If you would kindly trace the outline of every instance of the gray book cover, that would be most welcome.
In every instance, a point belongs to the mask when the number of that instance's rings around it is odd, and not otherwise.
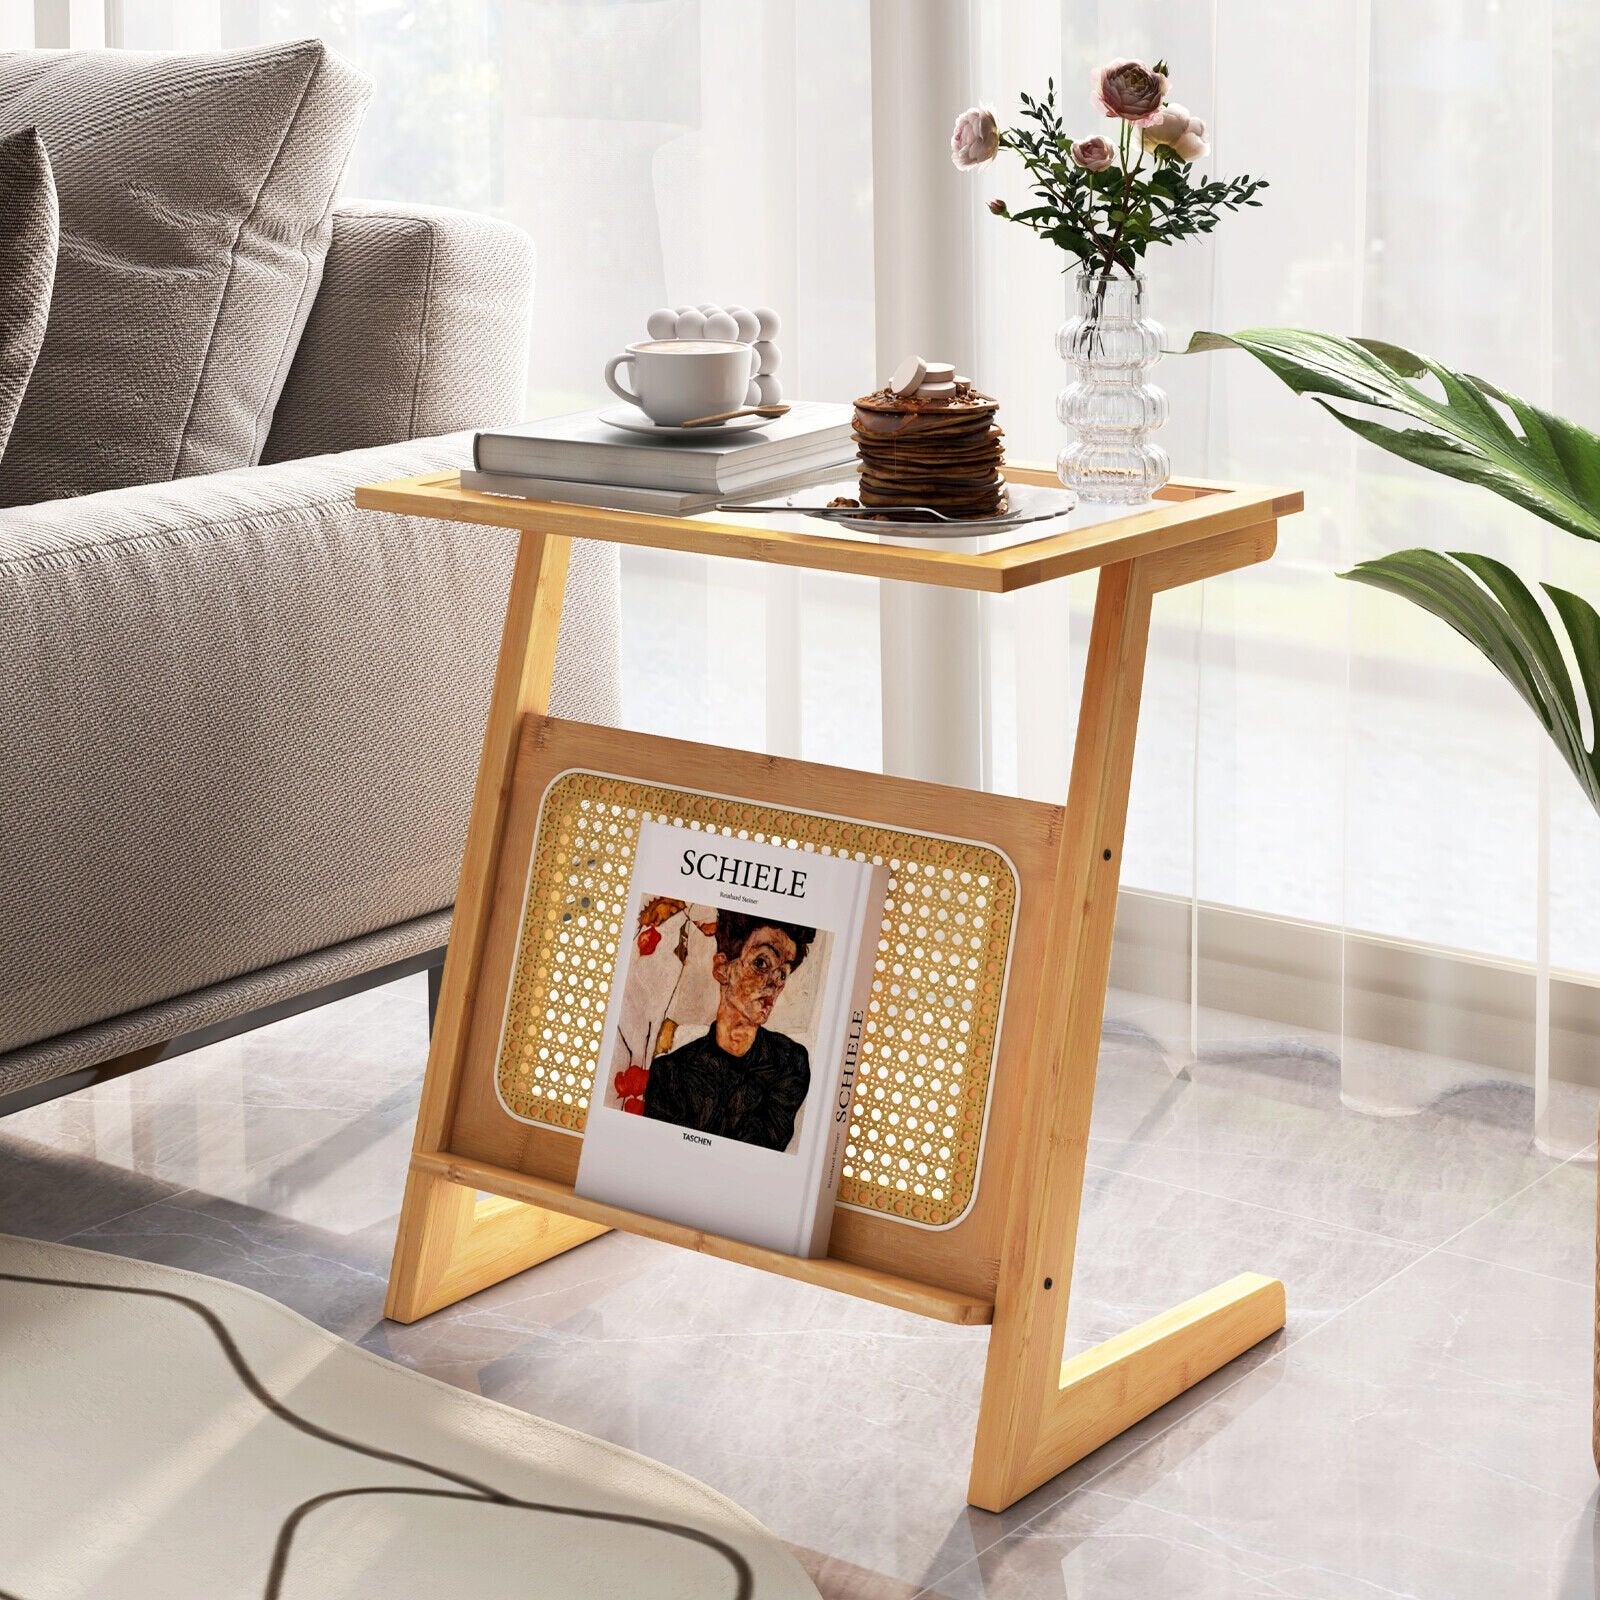
[[[803,401],[792,406],[787,415],[758,427],[697,439],[691,434],[661,440],[605,424],[595,410],[480,432],[475,436],[474,465],[478,471],[706,494],[730,494],[776,475],[853,459],[850,405]]]

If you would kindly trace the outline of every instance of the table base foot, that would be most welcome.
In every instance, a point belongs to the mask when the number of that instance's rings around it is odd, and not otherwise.
[[[975,1453],[968,1501],[983,1509],[1000,1512],[1283,1327],[1286,1319],[1285,1289],[1281,1281],[1247,1272],[1062,1363],[1058,1388],[1042,1397],[1040,1422],[1027,1449],[1011,1460],[994,1460]]]
[[[610,1231],[607,1227],[514,1200],[495,1197],[479,1200],[476,1190],[414,1168],[408,1175],[384,1315],[397,1322],[410,1323]]]

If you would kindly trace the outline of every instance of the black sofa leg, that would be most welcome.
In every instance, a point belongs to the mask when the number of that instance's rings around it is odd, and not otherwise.
[[[431,1039],[435,1025],[439,1000],[442,972],[442,960],[438,965],[428,966],[427,974],[428,1030]]]

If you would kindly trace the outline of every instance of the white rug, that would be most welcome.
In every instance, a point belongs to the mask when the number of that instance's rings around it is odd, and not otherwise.
[[[425,1378],[347,1344],[266,1298],[233,1285],[162,1267],[0,1235],[0,1600],[570,1600],[817,1600],[817,1592],[790,1554],[749,1515],[701,1484],[636,1454]]]

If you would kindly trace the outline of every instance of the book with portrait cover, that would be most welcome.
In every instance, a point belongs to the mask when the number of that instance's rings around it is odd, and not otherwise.
[[[888,868],[863,861],[648,820],[642,823],[575,1188],[578,1194],[795,1255],[825,1256],[850,1119],[850,1108],[887,894]]]

